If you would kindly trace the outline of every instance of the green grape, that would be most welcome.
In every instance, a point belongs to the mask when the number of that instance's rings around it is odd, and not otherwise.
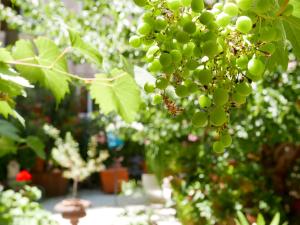
[[[183,26],[183,30],[188,33],[191,34],[195,33],[196,29],[196,26],[194,22],[190,21],[188,22],[186,22]]]
[[[227,116],[225,111],[223,107],[216,107],[211,111],[210,116],[210,123],[215,126],[221,126],[227,122]]]
[[[154,26],[155,30],[161,31],[162,30],[166,28],[167,24],[167,22],[165,18],[163,17],[160,17],[156,18],[156,19],[154,23]]]
[[[267,43],[263,45],[259,48],[261,50],[259,51],[265,52],[271,55],[276,51],[276,47],[274,43]]]
[[[232,3],[226,3],[223,8],[223,12],[224,12],[233,17],[237,16],[238,14],[238,8],[236,4]]]
[[[236,29],[242,33],[244,33],[245,34],[250,32],[252,28],[252,21],[249,17],[245,16],[242,16],[238,18],[236,22]]]
[[[213,99],[215,104],[219,106],[221,106],[227,103],[229,98],[228,91],[226,89],[222,88],[218,88],[214,91],[213,95]]]
[[[218,30],[218,25],[213,21],[207,24],[207,28],[212,31]]]
[[[200,22],[205,25],[207,25],[216,19],[215,18],[215,17],[211,12],[205,11],[201,14],[200,18]]]
[[[207,108],[211,106],[211,101],[209,97],[205,95],[201,95],[198,99],[199,105],[203,108]]]
[[[237,4],[238,7],[242,10],[246,11],[250,9],[253,3],[253,0],[236,0]]]
[[[217,141],[213,143],[213,151],[217,153],[223,153],[224,151],[224,146],[222,142],[218,141]]]
[[[180,51],[175,49],[171,51],[170,54],[172,58],[172,60],[174,63],[178,63],[181,62],[182,58],[182,55]]]
[[[194,75],[199,81],[202,85],[207,85],[211,83],[212,81],[212,74],[210,70],[202,69],[204,70],[202,70],[199,69],[194,71]]]
[[[198,91],[198,87],[197,84],[193,83],[190,83],[186,85],[188,89],[189,94],[190,94],[194,93]]]
[[[162,65],[160,63],[158,59],[154,59],[153,62],[148,65],[148,70],[151,72],[158,72],[162,70]]]
[[[183,49],[182,54],[187,57],[189,57],[193,55],[194,47],[195,49],[195,44],[193,42],[189,42],[183,46]]]
[[[259,34],[259,38],[261,41],[270,42],[274,41],[276,38],[276,29],[272,28],[274,27],[266,26],[261,29]]]
[[[142,41],[143,44],[147,46],[152,45],[154,42],[154,40],[152,39],[143,38]]]
[[[181,3],[183,6],[187,7],[191,5],[191,1],[193,0],[182,0]]]
[[[147,82],[146,84],[145,82],[144,89],[146,93],[153,93],[155,89],[155,85],[151,84]]]
[[[172,56],[168,53],[162,53],[159,58],[159,60],[162,66],[165,67],[169,66],[172,62]]]
[[[133,0],[136,5],[142,7],[146,6],[148,4],[148,0]]]
[[[220,138],[220,142],[222,143],[224,147],[229,147],[232,143],[232,139],[230,135],[226,132],[226,133],[221,134]]]
[[[201,12],[204,8],[204,1],[202,0],[192,0],[191,3],[191,5],[192,11],[197,13]]]
[[[210,41],[208,41],[203,44],[202,49],[203,53],[210,58],[211,58],[215,57],[218,53],[219,52],[218,45],[216,42],[217,41],[212,40]]]
[[[232,95],[232,101],[239,105],[244,104],[246,101],[246,96],[243,96],[236,92]]]
[[[253,75],[252,78],[253,76],[258,78],[262,76],[265,70],[265,64],[264,66],[263,62],[256,58],[253,58],[249,61],[248,66],[248,70],[251,75]]]
[[[152,13],[150,12],[146,12],[143,16],[142,18],[144,22],[150,24],[151,25],[152,23],[153,25],[155,20]]]
[[[184,78],[188,78],[190,75],[190,70],[188,68],[184,68],[181,73],[181,76]]]
[[[187,87],[184,85],[178,85],[175,89],[175,93],[176,93],[178,97],[185,97],[189,95],[189,91]]]
[[[223,4],[221,3],[216,3],[213,5],[213,9],[217,9],[221,11],[223,10]]]
[[[146,23],[141,23],[143,24],[140,24],[137,30],[139,34],[144,35],[145,35],[145,36],[150,34],[152,30],[152,28],[150,24]]]
[[[129,40],[129,43],[132,47],[137,48],[141,46],[142,42],[140,37],[136,35],[132,36],[131,36]]]
[[[244,70],[245,69],[247,69],[248,62],[249,60],[247,56],[245,55],[240,56],[237,60],[236,58],[236,63],[238,67]]]
[[[159,78],[156,80],[156,86],[157,88],[162,90],[166,89],[169,84],[169,81],[165,78],[161,78],[163,77]]]
[[[169,66],[164,66],[162,70],[163,72],[167,74],[171,74],[175,72],[176,69],[174,65],[170,64]]]
[[[290,4],[288,4],[285,10],[282,14],[282,15],[287,16],[291,16],[292,15],[294,10],[294,6]]]
[[[202,40],[205,41],[215,41],[215,43],[217,39],[217,35],[216,33],[212,31],[208,31],[208,32],[203,33],[201,37]]]
[[[189,34],[183,31],[178,31],[175,36],[176,40],[180,43],[187,43],[190,39]]]
[[[186,67],[191,70],[195,70],[199,65],[198,61],[194,59],[189,60],[186,64]]]
[[[168,8],[169,8],[174,11],[178,10],[180,8],[181,4],[181,0],[167,0],[167,4]]]
[[[159,51],[159,47],[156,45],[152,46],[148,49],[148,50],[146,54],[146,58],[149,59],[153,58],[155,54]]]
[[[230,23],[231,17],[226,13],[223,12],[221,13],[218,15],[217,14],[216,21],[217,25],[221,27],[225,27]]]
[[[194,57],[195,56],[199,58],[202,56],[202,49],[201,48],[196,46],[193,50]]]
[[[154,105],[158,105],[162,103],[163,101],[162,96],[158,94],[156,96],[155,94],[152,100],[152,104]]]
[[[192,124],[197,127],[205,127],[207,125],[208,121],[208,116],[206,112],[198,112],[194,114],[192,118]]]
[[[252,88],[250,84],[248,82],[244,81],[244,82],[237,84],[237,87],[236,85],[235,91],[239,94],[243,96],[249,96],[252,92]]]

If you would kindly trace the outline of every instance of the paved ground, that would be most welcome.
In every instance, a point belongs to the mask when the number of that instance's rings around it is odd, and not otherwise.
[[[92,191],[80,191],[80,198],[88,200],[92,202],[92,207],[87,210],[87,216],[80,221],[80,225],[151,225],[181,225],[176,220],[174,216],[175,210],[171,208],[167,208],[162,205],[150,205],[144,195],[140,194],[133,196],[122,196],[108,195],[96,190]],[[63,199],[63,197],[58,198],[53,198],[43,201],[43,207],[54,213],[53,217],[62,225],[69,225],[69,223],[63,219],[62,219],[60,215],[53,212],[54,205]]]

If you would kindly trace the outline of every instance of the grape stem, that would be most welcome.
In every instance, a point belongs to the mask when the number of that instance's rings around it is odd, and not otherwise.
[[[276,16],[280,16],[286,9],[288,5],[289,1],[290,0],[284,0],[284,1],[280,8],[276,14]]]

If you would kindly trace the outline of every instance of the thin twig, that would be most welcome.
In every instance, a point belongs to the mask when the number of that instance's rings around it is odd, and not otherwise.
[[[290,0],[284,0],[284,1],[280,8],[276,14],[276,16],[280,16],[286,9],[288,5],[289,1]]]

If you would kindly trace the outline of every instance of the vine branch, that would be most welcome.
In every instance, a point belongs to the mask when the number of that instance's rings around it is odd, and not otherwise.
[[[280,8],[276,14],[276,16],[280,16],[286,9],[288,5],[289,1],[290,0],[284,0],[284,1]]]

